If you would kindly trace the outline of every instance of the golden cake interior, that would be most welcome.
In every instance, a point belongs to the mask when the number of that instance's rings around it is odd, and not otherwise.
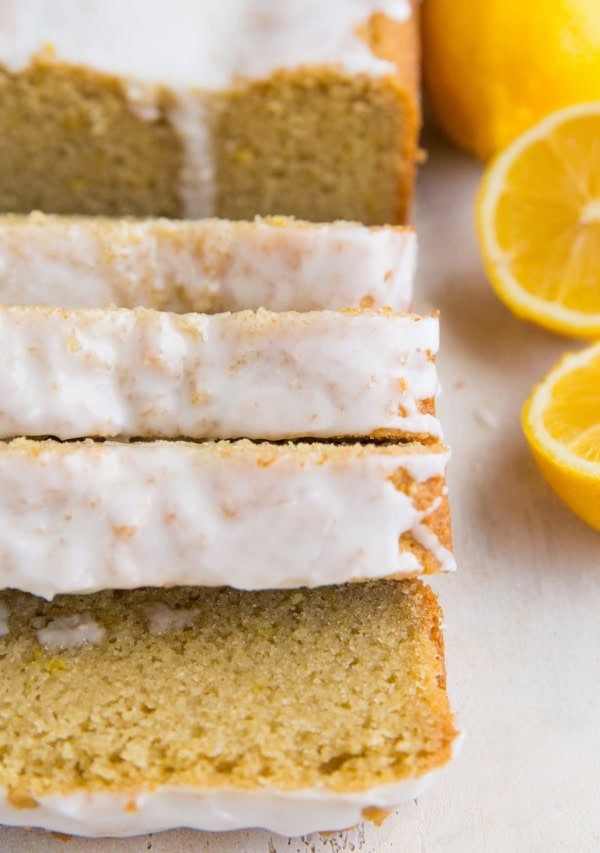
[[[178,183],[182,157],[180,141],[167,120],[167,95],[158,106],[158,118],[148,122],[131,111],[121,82],[117,77],[41,59],[17,75],[0,70],[0,210],[14,212],[37,210],[56,213],[118,214],[175,216],[179,214]]]
[[[439,606],[432,592],[418,580],[248,593],[227,589],[176,588],[165,590],[108,591],[87,596],[58,596],[52,603],[12,590],[0,594],[9,615],[9,633],[0,638],[0,784],[13,804],[29,807],[38,795],[79,790],[140,790],[164,785],[245,789],[263,786],[286,790],[318,786],[340,791],[357,791],[424,773],[448,761],[455,732],[447,700]],[[55,620],[73,614],[90,616],[105,631],[101,641],[64,649],[43,646],[36,632]],[[149,615],[157,607],[179,615],[161,635],[149,630]]]

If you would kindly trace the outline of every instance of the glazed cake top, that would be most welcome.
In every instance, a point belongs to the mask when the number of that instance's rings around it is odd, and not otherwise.
[[[337,65],[352,73],[385,74],[393,70],[391,64],[374,56],[357,30],[379,11],[396,21],[406,20],[411,14],[410,0],[224,0],[203,3],[196,0],[74,0],[4,0],[0,6],[0,62],[12,71],[23,70],[37,54],[151,83],[164,83],[176,88],[198,87],[205,89],[224,89],[237,77],[261,78],[278,68],[308,65]]]

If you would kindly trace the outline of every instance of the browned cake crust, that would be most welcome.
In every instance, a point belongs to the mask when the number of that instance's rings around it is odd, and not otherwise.
[[[421,124],[420,89],[420,67],[419,4],[414,0],[410,0],[412,11],[410,18],[404,21],[395,21],[380,13],[372,16],[366,35],[368,41],[374,53],[381,58],[395,63],[397,70],[397,78],[395,82],[399,99],[403,103],[404,132],[399,135],[396,166],[398,176],[396,205],[391,222],[408,222],[414,186],[415,168],[419,156],[418,141]]]
[[[447,493],[446,481],[444,477],[432,477],[424,482],[420,482],[414,479],[407,473],[406,469],[398,468],[391,480],[397,489],[410,497],[417,510],[425,510],[432,506],[432,511],[424,518],[423,523],[445,549],[451,552],[453,548],[453,544],[450,509]],[[442,564],[432,551],[424,547],[416,538],[412,532],[407,532],[400,537],[399,547],[401,551],[409,551],[417,557],[421,568],[418,574],[432,574],[440,571]]]

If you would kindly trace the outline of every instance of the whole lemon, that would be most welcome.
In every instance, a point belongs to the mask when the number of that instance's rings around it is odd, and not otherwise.
[[[430,106],[441,127],[454,142],[483,159],[487,159],[548,113],[573,103],[600,99],[600,0],[423,0],[422,17],[424,76]]]

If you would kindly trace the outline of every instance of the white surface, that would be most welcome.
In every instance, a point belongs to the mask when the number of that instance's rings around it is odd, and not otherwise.
[[[536,469],[520,432],[519,409],[531,386],[571,344],[517,321],[498,303],[484,278],[473,233],[471,205],[480,171],[479,165],[437,143],[430,145],[430,160],[420,173],[417,219],[422,250],[416,309],[442,308],[442,353],[440,365],[444,390],[440,404],[447,437],[455,450],[450,473],[459,573],[436,581],[446,613],[449,684],[461,727],[468,732],[463,751],[441,782],[418,802],[406,805],[379,828],[367,824],[347,833],[290,840],[255,831],[213,835],[188,831],[121,841],[64,841],[39,833],[5,830],[0,835],[0,849],[16,853],[274,853],[584,853],[598,853],[600,834],[600,536],[571,515],[548,490]]]
[[[290,588],[344,583],[351,580],[423,572],[425,556],[442,570],[453,571],[455,560],[439,539],[435,512],[446,499],[444,476],[449,454],[442,446],[322,445],[255,444],[245,441],[233,443],[137,442],[65,443],[19,440],[0,444],[0,588],[12,587],[49,598],[57,594],[143,586],[228,585],[241,589]],[[392,483],[395,474],[414,480],[416,488],[407,494]],[[417,485],[431,480],[434,485],[421,491]],[[401,540],[409,533],[407,547]]]
[[[375,436],[381,430],[425,439],[442,436],[438,418],[421,409],[438,395],[438,378],[434,360],[439,347],[439,322],[436,316],[397,315],[387,312],[344,312],[274,313],[263,310],[213,315],[168,313],[145,309],[62,309],[0,306],[0,438],[50,436],[62,439],[93,437],[224,439],[240,437],[261,440]]]
[[[243,222],[222,220],[108,219],[49,216],[36,212],[28,216],[0,216],[0,304],[47,305],[69,308],[130,307],[141,306],[169,311],[213,313],[263,308],[275,311],[334,309],[356,306],[389,307],[401,313],[410,310],[417,249],[415,233],[409,228],[369,228],[351,223],[316,225],[281,217]]]

